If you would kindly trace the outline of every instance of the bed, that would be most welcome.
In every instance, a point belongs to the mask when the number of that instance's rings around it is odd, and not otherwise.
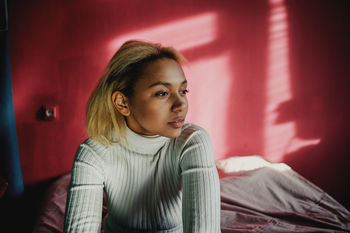
[[[271,163],[258,156],[236,156],[216,162],[220,178],[221,200],[221,233],[242,232],[321,232],[350,232],[350,212],[325,192],[301,176],[284,163]],[[33,233],[55,233],[62,232],[67,191],[70,179],[70,173],[58,178],[49,188],[43,200]],[[103,216],[107,215],[107,209],[104,205]]]

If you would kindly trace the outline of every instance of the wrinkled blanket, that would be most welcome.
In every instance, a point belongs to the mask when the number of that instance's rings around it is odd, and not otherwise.
[[[299,175],[291,169],[283,170],[272,167],[264,167],[256,169],[242,172],[235,172],[224,178],[220,178],[221,190],[221,225],[222,233],[233,232],[346,232],[350,232],[350,213],[341,205],[326,193]],[[54,182],[49,189],[42,203],[42,207],[33,233],[53,233],[62,232],[67,191],[70,179],[70,173],[61,177]]]
[[[273,167],[264,167],[252,171],[232,173],[231,175],[220,180],[221,186],[221,225],[222,233],[231,232],[340,232],[350,232],[350,212],[326,193],[291,169],[277,169]]]

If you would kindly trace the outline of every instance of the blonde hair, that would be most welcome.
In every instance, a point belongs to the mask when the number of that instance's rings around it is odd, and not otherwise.
[[[140,77],[145,66],[150,62],[163,58],[173,59],[179,63],[183,63],[187,60],[172,47],[163,47],[159,44],[155,44],[141,41],[126,41],[113,56],[106,67],[104,73],[97,86],[91,94],[87,104],[86,115],[87,131],[90,137],[102,144],[107,145],[125,138],[125,130],[124,116],[118,112],[112,101],[112,95],[115,91],[119,91],[129,98],[133,96],[134,85]]]

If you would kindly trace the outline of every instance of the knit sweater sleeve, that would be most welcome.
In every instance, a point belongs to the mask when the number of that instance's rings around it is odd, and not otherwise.
[[[96,233],[101,231],[102,206],[103,202],[103,186],[104,176],[101,161],[96,153],[86,144],[82,144],[79,148],[76,154],[73,165],[71,181],[67,196],[66,210],[65,214],[64,229],[64,233],[77,233],[81,232],[88,233],[92,232]]]
[[[182,205],[182,212],[184,233],[220,233],[220,190],[218,174],[214,161],[210,138],[206,131],[200,128],[201,129],[188,129],[187,132],[188,136],[184,145],[181,156],[180,164],[182,179],[183,194]]]

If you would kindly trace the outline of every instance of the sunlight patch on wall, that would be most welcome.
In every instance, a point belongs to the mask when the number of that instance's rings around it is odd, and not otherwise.
[[[198,15],[185,18],[171,22],[163,24],[122,35],[111,42],[108,48],[112,55],[125,41],[133,39],[142,40],[159,43],[165,46],[172,46],[178,50],[182,51],[188,49],[198,47],[215,41],[218,34],[217,29],[218,18],[216,13],[209,12]]]
[[[195,123],[203,127],[207,130],[211,137],[215,159],[222,158],[227,155],[228,147],[226,138],[227,132],[226,124],[227,124],[228,111],[230,106],[230,99],[233,78],[232,77],[231,57],[229,51],[213,58],[200,60],[195,62],[184,68],[185,73],[189,83],[189,89],[190,91],[188,95],[189,105],[189,110],[187,120]]]
[[[269,45],[268,52],[269,56],[268,60],[269,64],[268,70],[266,91],[267,95],[267,103],[265,111],[265,137],[264,154],[267,159],[273,162],[280,162],[286,153],[290,153],[306,145],[313,145],[319,143],[320,139],[310,140],[304,140],[297,138],[296,131],[295,122],[276,123],[276,119],[278,115],[277,109],[280,104],[293,98],[291,88],[291,80],[289,66],[289,52],[288,35],[287,12],[284,4],[284,0],[270,0],[271,7],[269,21],[270,26],[269,31]]]
[[[292,98],[290,87],[290,81],[288,41],[288,30],[286,9],[283,1],[272,0],[270,1],[271,7],[269,21],[270,26],[269,31],[269,45],[268,52],[269,56],[268,61],[269,65],[267,79],[267,103],[265,111],[265,140],[264,153],[266,158],[273,162],[279,162],[289,141],[292,139],[295,133],[294,123],[290,122],[282,124],[277,124],[275,123],[277,115],[276,108],[283,102]]]

